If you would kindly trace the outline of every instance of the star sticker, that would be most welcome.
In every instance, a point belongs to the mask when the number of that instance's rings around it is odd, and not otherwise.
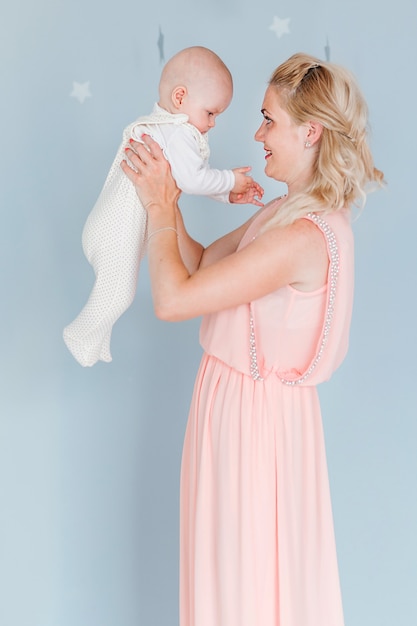
[[[291,18],[282,19],[274,15],[273,22],[269,27],[269,29],[275,32],[279,39],[284,34],[290,34],[289,23]]]
[[[90,90],[90,82],[88,81],[84,83],[80,83],[73,81],[73,90],[69,96],[76,98],[82,105],[86,98],[92,97]]]

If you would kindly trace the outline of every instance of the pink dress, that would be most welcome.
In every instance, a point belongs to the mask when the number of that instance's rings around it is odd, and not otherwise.
[[[321,415],[316,385],[328,379],[342,361],[347,351],[353,292],[353,240],[348,211],[320,217],[312,213],[305,218],[314,221],[327,240],[329,259],[329,274],[326,287],[305,294],[288,286],[251,303],[203,317],[200,339],[205,352],[196,381],[185,438],[181,474],[180,626],[344,626]],[[276,209],[273,201],[249,228],[239,246],[250,245],[261,224]]]

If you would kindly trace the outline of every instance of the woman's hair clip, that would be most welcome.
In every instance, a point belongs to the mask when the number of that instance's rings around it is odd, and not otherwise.
[[[352,143],[355,144],[356,142],[356,140],[354,138],[347,134],[342,132],[340,132],[340,136],[341,135],[347,139]]]
[[[307,68],[303,77],[304,78],[309,75],[312,70],[316,69],[321,67],[320,63],[314,62],[316,63],[313,63]]]

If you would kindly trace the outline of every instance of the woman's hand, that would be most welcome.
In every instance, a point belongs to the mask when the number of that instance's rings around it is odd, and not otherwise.
[[[171,208],[176,205],[181,192],[177,186],[171,172],[170,166],[157,142],[147,135],[142,135],[143,143],[132,140],[130,140],[130,146],[125,149],[126,155],[133,167],[131,167],[126,161],[122,161],[121,168],[134,185],[137,193],[143,205],[146,210],[150,209],[151,205],[156,205],[162,208],[167,207]]]

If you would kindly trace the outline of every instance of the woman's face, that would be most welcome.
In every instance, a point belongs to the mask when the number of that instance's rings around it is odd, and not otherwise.
[[[280,105],[280,97],[276,89],[268,86],[261,109],[264,119],[255,136],[255,140],[263,142],[264,146],[266,163],[265,170],[266,175],[289,185],[295,183],[305,173],[306,161],[306,152],[305,143],[308,133],[307,125],[297,125],[288,114]]]

